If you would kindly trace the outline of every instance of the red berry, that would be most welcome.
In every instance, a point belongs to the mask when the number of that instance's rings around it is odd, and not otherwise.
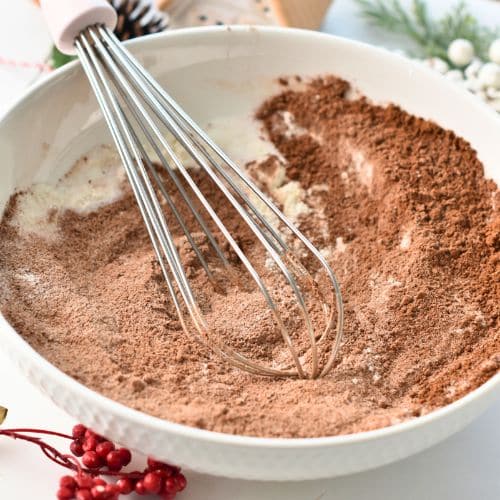
[[[70,446],[70,450],[73,455],[77,457],[81,457],[84,453],[84,451],[81,443],[77,441],[73,441]]]
[[[90,429],[87,429],[85,432],[84,437],[85,439],[91,437],[96,437],[96,433]]]
[[[173,474],[172,470],[170,469],[155,469],[157,470],[153,470],[152,473],[155,474],[164,479],[166,479],[172,476]]]
[[[117,481],[116,485],[119,489],[119,493],[126,495],[132,492],[134,488],[133,484],[131,480],[127,478],[122,478]]]
[[[80,489],[90,489],[94,484],[92,476],[91,476],[87,474],[78,474],[75,478],[77,484]]]
[[[82,462],[85,466],[86,467],[90,469],[96,469],[102,466],[103,465],[103,461],[101,457],[94,451],[86,451],[83,456],[82,458]]]
[[[132,457],[131,452],[127,449],[125,448],[121,448],[117,450],[120,454],[121,462],[122,466],[126,466],[131,463]]]
[[[155,494],[160,492],[162,488],[162,479],[159,475],[152,473],[147,473],[144,478],[143,481],[145,489],[150,493],[154,493]]]
[[[93,480],[93,484],[94,486],[98,486],[100,485],[105,486],[107,484],[105,480],[99,477],[94,477]]]
[[[178,489],[177,481],[175,477],[171,477],[165,480],[164,490],[164,493],[175,493],[179,490]]]
[[[115,484],[107,484],[105,488],[108,495],[116,495],[120,493],[119,487]]]
[[[109,441],[105,441],[98,444],[97,445],[95,450],[100,457],[105,458],[108,454],[109,453],[115,449],[115,445],[111,442]]]
[[[116,450],[109,452],[106,457],[106,463],[109,470],[114,471],[118,471],[122,468],[123,464],[123,459],[122,455],[119,450]]]
[[[60,500],[69,500],[73,498],[74,496],[74,490],[71,489],[66,487],[61,487],[57,492],[57,499]]]
[[[78,439],[80,439],[84,437],[86,433],[87,429],[84,425],[80,424],[78,424],[74,426],[72,430],[72,434],[73,438]]]
[[[103,441],[107,440],[90,429],[87,429],[87,430],[84,435],[84,440],[89,439],[95,439],[98,443]]]
[[[74,490],[75,489],[77,485],[75,479],[71,476],[66,475],[60,478],[59,484],[61,488],[66,488]]]
[[[76,500],[93,500],[92,494],[91,493],[89,489],[81,489],[76,492]]]
[[[97,436],[89,436],[91,437],[86,437],[83,443],[82,447],[85,452],[90,451],[95,451],[99,442],[96,437]]]
[[[186,488],[187,482],[187,481],[184,475],[180,473],[179,473],[175,476],[177,484],[177,489],[179,492],[184,490]]]
[[[90,492],[91,492],[92,498],[98,500],[104,500],[107,498],[106,487],[103,485],[97,485],[92,488]]]
[[[143,495],[147,494],[147,491],[142,480],[139,480],[135,485],[134,491],[139,495]]]
[[[169,466],[168,465],[162,462],[156,460],[150,457],[148,457],[147,462],[148,467],[151,471],[165,469]]]

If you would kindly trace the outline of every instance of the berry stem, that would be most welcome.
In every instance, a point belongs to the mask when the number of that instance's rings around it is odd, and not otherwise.
[[[0,436],[4,436],[19,440],[26,441],[35,444],[40,447],[41,450],[49,459],[58,464],[69,469],[76,470],[76,466],[55,448],[41,440],[39,437],[24,435],[25,432],[53,435],[61,435],[59,433],[54,433],[51,431],[47,431],[32,429],[27,430],[7,429],[2,429],[0,432]],[[65,437],[72,438],[70,436],[62,435]]]
[[[52,431],[37,429],[0,429],[0,436],[4,436],[33,443],[40,447],[41,451],[51,460],[61,466],[76,471],[79,469],[84,473],[95,475],[97,471],[78,466],[65,455],[60,452],[55,448],[43,441],[38,437],[27,435],[24,434],[40,434],[47,435],[69,439],[73,439],[73,437],[68,435]],[[115,477],[134,479],[140,479],[143,474],[134,472],[129,473],[116,471],[111,471],[101,470],[98,474]]]
[[[70,435],[53,431],[37,429],[25,428],[12,428],[14,429],[9,429],[5,430],[6,432],[15,433],[26,433],[39,434],[50,435],[63,438],[72,440],[74,438]],[[0,430],[1,435],[3,431]]]

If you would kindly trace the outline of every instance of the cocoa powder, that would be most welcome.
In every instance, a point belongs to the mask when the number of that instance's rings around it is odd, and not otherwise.
[[[499,193],[495,183],[484,178],[483,168],[471,147],[462,139],[432,123],[410,115],[395,106],[378,107],[366,99],[353,97],[348,83],[329,76],[304,84],[293,78],[283,86],[283,92],[265,102],[255,115],[283,158],[247,166],[257,179],[283,161],[288,179],[298,181],[307,191],[306,202],[316,213],[299,216],[299,226],[324,253],[340,278],[346,309],[345,336],[335,368],[326,378],[318,380],[273,379],[246,374],[211,358],[202,347],[183,333],[167,293],[137,207],[129,190],[119,200],[85,216],[69,211],[54,213],[60,235],[55,240],[21,232],[11,224],[19,195],[13,196],[0,228],[0,305],[3,313],[19,333],[49,361],[90,388],[133,408],[169,420],[215,431],[258,436],[314,437],[358,432],[382,427],[420,416],[456,400],[485,381],[500,370],[500,334],[498,326],[500,233]],[[179,231],[175,239],[191,279],[207,292],[201,299],[220,319],[220,327],[246,354],[272,360],[279,342],[266,316],[259,318],[259,300],[242,290],[229,301],[218,303]],[[248,230],[237,224],[230,227],[245,251],[264,259],[254,248]],[[248,336],[238,339],[231,326],[237,317]],[[211,200],[219,212],[226,215],[229,209],[220,198]],[[195,235],[203,248],[203,235]]]

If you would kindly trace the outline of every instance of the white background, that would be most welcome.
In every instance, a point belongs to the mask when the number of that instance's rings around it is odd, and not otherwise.
[[[463,431],[431,449],[401,462],[372,471],[347,477],[313,482],[280,484],[238,481],[188,474],[189,488],[179,499],[192,500],[364,500],[500,500],[500,400],[488,412]],[[0,439],[0,500],[48,500],[53,499],[62,470],[47,460],[35,447],[28,444]],[[29,426],[64,431],[70,429],[74,422],[43,397],[22,378],[0,353],[0,403],[10,409],[7,427]],[[3,21],[0,33],[0,58],[40,62],[49,52],[50,42],[39,13],[29,0],[0,0]],[[392,47],[398,46],[394,39],[367,27],[357,15],[351,0],[337,0],[325,21],[324,31]],[[0,65],[0,113],[4,112],[29,83],[38,77],[38,70]],[[473,13],[485,23],[500,23],[500,4],[486,0],[470,0],[469,4]],[[444,0],[432,0],[433,11],[438,13],[454,1]]]

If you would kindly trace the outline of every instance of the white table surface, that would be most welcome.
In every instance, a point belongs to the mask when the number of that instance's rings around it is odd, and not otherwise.
[[[297,483],[264,483],[229,480],[188,473],[189,488],[179,497],[188,500],[365,500],[500,500],[500,400],[495,405],[466,429],[431,449],[398,463],[364,473],[335,479]],[[59,467],[51,463],[34,447],[28,444],[0,439],[0,500],[52,500],[57,486],[57,481],[62,472]],[[64,431],[76,423],[29,385],[4,356],[0,353],[0,403],[10,409],[7,427],[29,426]],[[0,6],[6,14],[0,34],[0,58],[40,62],[48,52],[50,43],[39,13],[28,0],[0,0]],[[337,0],[325,21],[324,30],[333,33],[391,47],[399,46],[394,39],[367,27],[357,14],[351,0]],[[4,112],[32,81],[39,76],[37,69],[16,68],[0,63],[0,113]],[[470,0],[471,11],[487,24],[500,23],[500,6],[488,0]],[[433,11],[440,13],[452,0],[432,0]]]

